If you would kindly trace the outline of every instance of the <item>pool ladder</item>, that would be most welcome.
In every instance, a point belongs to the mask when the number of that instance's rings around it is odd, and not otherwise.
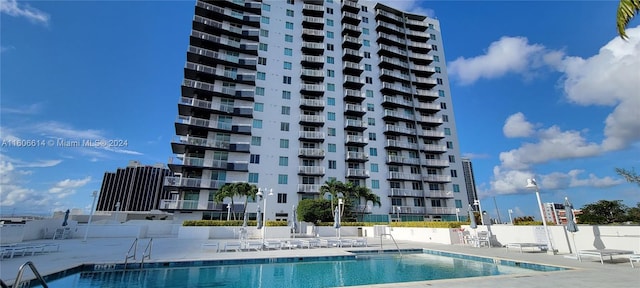
[[[124,270],[126,270],[128,262],[129,259],[136,260],[136,259],[138,239],[137,237],[133,242],[131,246],[125,256]],[[146,259],[151,259],[151,254],[152,248],[153,238],[151,238],[148,243],[142,255],[141,263],[140,264],[140,268],[143,268],[145,258]],[[133,249],[133,254],[132,252]]]
[[[48,286],[46,282],[38,271],[32,261],[27,261],[27,262],[20,266],[15,280],[13,285],[11,287],[17,288],[21,288],[23,283],[21,283],[25,268],[29,267],[37,279],[40,281],[43,288],[48,288]],[[5,283],[0,280],[0,283],[1,287],[8,287]]]
[[[402,255],[402,253],[399,247],[392,234],[384,233],[382,234],[380,234],[380,251],[383,251],[382,238],[384,236],[390,236],[392,240],[395,245],[397,250],[401,257]]]

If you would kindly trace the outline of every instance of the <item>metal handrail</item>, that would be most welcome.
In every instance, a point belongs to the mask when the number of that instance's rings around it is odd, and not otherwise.
[[[132,259],[135,260],[136,258],[137,250],[137,246],[138,238],[135,238],[135,239],[132,244],[125,256],[125,258],[124,269],[126,270],[128,259]],[[131,250],[133,250],[133,255],[129,255],[131,254]]]
[[[143,253],[140,268],[142,269],[143,267],[145,258],[151,259],[151,255],[153,238],[151,238]]]
[[[13,285],[12,287],[21,287],[20,283],[22,279],[22,277],[24,273],[24,269],[28,266],[36,277],[41,283],[44,288],[48,288],[48,286],[46,282],[40,274],[33,263],[34,262],[28,261],[21,266],[20,265],[19,270]]]
[[[393,236],[393,235],[386,233],[380,235],[380,249],[383,250],[382,243],[382,237],[385,236],[390,236],[395,245],[397,250],[401,257],[402,255],[402,254],[401,250],[400,250],[398,245]]]

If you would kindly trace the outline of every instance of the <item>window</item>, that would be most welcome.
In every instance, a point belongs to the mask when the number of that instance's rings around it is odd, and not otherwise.
[[[369,76],[365,77],[365,82],[368,84],[372,84],[372,77],[367,77]]]
[[[336,136],[336,129],[334,128],[328,128],[328,136]]]
[[[326,25],[329,26],[334,26],[334,21],[331,19],[326,19]]]
[[[281,122],[281,125],[280,130],[283,131],[289,131],[289,126],[290,126],[288,122]]]
[[[430,34],[430,40],[435,40],[433,41],[437,40],[436,35],[434,34]]]
[[[366,47],[370,47],[370,41],[368,40],[363,40],[363,45]]]
[[[292,70],[292,63],[290,62],[285,61],[284,63],[283,61],[283,69],[288,70]]]
[[[366,90],[365,95],[366,93],[366,97],[372,98],[374,97],[374,93],[373,90]]]
[[[444,128],[444,131],[445,135],[451,135],[451,133],[450,128]]]
[[[363,5],[362,4],[361,9],[363,12],[368,12],[368,7]]]
[[[262,51],[268,51],[268,44],[264,43],[259,43],[259,50]]]
[[[370,30],[367,28],[362,28],[362,32],[364,35],[368,35],[370,34]]]
[[[368,23],[368,19],[369,21],[368,17],[362,17],[362,22],[364,23]]]
[[[290,115],[290,107],[288,106],[282,106],[281,109],[281,114],[284,115]]]
[[[264,29],[260,29],[260,36],[265,37],[269,37],[269,31]]]
[[[285,28],[289,30],[293,30],[294,24],[291,22],[286,22],[285,24]]]
[[[279,166],[288,166],[288,157],[284,156],[280,156],[279,159]]]
[[[443,90],[438,90],[438,93],[439,97],[445,97],[445,91]]]
[[[453,170],[450,170],[451,176],[452,177],[457,177],[457,171],[455,169],[451,169]]]
[[[262,72],[257,72],[256,74],[256,78],[259,80],[266,80],[266,73]]]
[[[285,37],[285,42],[293,42],[293,35],[286,34]]]
[[[368,59],[372,57],[371,56],[370,52],[365,52],[363,53],[364,57],[364,58]]]
[[[278,193],[277,196],[278,197],[277,200],[278,202],[276,203],[287,203],[287,194],[285,193]]]
[[[414,202],[414,206],[417,207],[424,207],[424,199],[422,198],[413,198]]]
[[[438,51],[438,49],[437,45],[432,45],[432,50],[434,51]]]
[[[331,83],[327,83],[327,91],[335,91],[335,84]]]
[[[369,140],[374,141],[376,140],[376,133],[370,132],[368,133],[369,139]]]
[[[270,18],[266,16],[261,16],[261,23],[265,24],[269,24],[270,22]]]
[[[429,29],[435,29],[433,24],[431,23],[428,24]]]
[[[254,111],[256,111],[263,112],[264,106],[264,104],[263,103],[255,102],[254,105]]]
[[[365,67],[365,71],[372,71],[372,65],[370,64],[365,64],[364,67]]]
[[[268,4],[262,4],[262,10],[266,11],[270,11],[271,6]]]
[[[380,187],[379,180],[372,180],[371,183],[371,188],[374,189],[379,189]]]
[[[463,208],[462,205],[462,200],[455,200],[455,207],[458,208]]]
[[[336,144],[333,144],[329,143],[328,146],[328,152],[336,152]]]
[[[253,119],[253,128],[261,129],[262,127],[262,120],[258,119]]]
[[[289,140],[287,139],[280,139],[280,148],[284,148],[285,149],[289,148]]]
[[[337,162],[334,160],[329,160],[328,163],[328,169],[336,169],[337,167]]]
[[[328,112],[327,117],[328,120],[331,121],[335,121],[336,118],[336,114],[333,112]]]
[[[446,143],[446,147],[449,149],[453,149],[453,142],[451,141],[447,141]]]
[[[327,14],[333,14],[334,11],[333,8],[331,8],[327,7],[326,10]]]
[[[443,122],[449,122],[448,119],[448,115],[442,115]]]
[[[455,163],[455,156],[453,155],[449,155],[448,158],[450,163]]]
[[[392,198],[391,200],[391,204],[394,206],[402,206],[402,199],[400,198]]]
[[[252,136],[251,141],[251,145],[256,146],[261,146],[261,137],[257,136]]]
[[[291,82],[292,78],[289,76],[283,76],[283,84],[291,84]]]
[[[287,9],[286,11],[286,15],[290,17],[293,17],[294,15],[294,11],[290,9]]]
[[[260,155],[256,154],[251,154],[250,157],[250,163],[259,164],[260,162]]]
[[[370,156],[377,156],[377,148],[369,148],[370,152],[369,151]]]
[[[327,38],[332,39],[334,38],[334,32],[329,31],[328,30],[326,34]]]
[[[442,85],[443,83],[443,79],[439,78],[437,78],[437,84]]]
[[[327,76],[330,77],[335,77],[335,71],[330,69],[327,69]]]
[[[288,184],[288,175],[286,174],[279,174],[278,177],[278,184]]]
[[[292,49],[290,48],[284,48],[284,55],[288,56],[292,56]]]
[[[453,192],[458,193],[460,192],[460,188],[459,184],[453,184]]]
[[[441,68],[439,67],[435,67],[435,72],[437,73],[441,73]]]
[[[372,163],[371,162],[370,167],[371,172],[379,172],[379,168],[378,164]]]
[[[374,111],[375,109],[375,108],[374,104],[371,103],[367,103],[367,111]]]
[[[328,56],[327,55],[326,62],[329,64],[334,64],[334,57]]]
[[[330,106],[335,106],[336,102],[335,103],[336,99],[333,97],[328,97],[327,100],[327,105]]]
[[[434,62],[441,62],[439,60],[439,56],[433,56]]]
[[[368,125],[371,126],[375,126],[375,118],[373,118],[369,117],[368,120]]]
[[[258,64],[261,65],[266,65],[267,63],[267,58],[263,57],[258,57]]]
[[[291,99],[291,92],[289,91],[282,91],[282,99]]]
[[[294,0],[286,0],[286,3],[292,5],[294,4]]]
[[[327,50],[330,51],[334,51],[334,45],[332,44],[327,44],[326,47]]]
[[[259,174],[257,173],[249,173],[248,176],[248,182],[251,183],[258,183],[259,181]]]

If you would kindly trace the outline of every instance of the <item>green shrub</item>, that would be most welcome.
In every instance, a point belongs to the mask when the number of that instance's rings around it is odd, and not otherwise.
[[[212,226],[210,227],[217,226],[243,226],[243,220],[232,220],[228,221],[222,220],[185,220],[182,225],[185,226]],[[288,226],[288,221],[267,221],[266,226],[274,227],[279,226]],[[248,220],[247,223],[248,227],[253,227],[257,226],[257,220]]]

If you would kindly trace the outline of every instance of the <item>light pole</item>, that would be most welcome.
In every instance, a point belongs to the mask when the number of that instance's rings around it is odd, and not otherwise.
[[[460,208],[456,208],[456,216],[457,222],[460,222],[459,214],[460,210]]]
[[[115,204],[114,221],[119,222],[118,219],[118,213],[120,209],[121,204],[119,201]]]
[[[258,191],[256,194],[261,200],[263,203],[263,210],[262,215],[263,219],[262,236],[262,245],[264,248],[266,233],[267,222],[266,224],[267,218],[266,214],[267,210],[267,196],[269,196],[273,195],[272,189],[269,189],[269,194],[265,195],[266,194],[263,194],[267,192],[267,188],[260,188],[262,189],[258,189]]]
[[[538,187],[535,179],[531,178],[533,179],[527,179],[527,185],[524,187],[531,189],[535,189],[535,191],[540,212],[546,238],[549,251],[549,253],[555,254],[555,250],[553,247],[550,237],[543,208],[540,196]]]
[[[93,191],[92,194],[93,199],[89,217],[86,229],[85,228],[85,233],[84,237],[83,242],[86,242],[90,225],[92,220],[92,217],[94,213],[94,208],[96,200],[98,193],[97,191]]]
[[[508,212],[511,225],[513,225],[513,220],[512,215],[513,211],[512,209],[508,209]]]
[[[481,225],[484,225],[485,221],[484,223],[484,218],[482,209],[480,201],[476,199],[475,201],[474,199],[474,206],[478,206],[479,211],[481,218]]]

